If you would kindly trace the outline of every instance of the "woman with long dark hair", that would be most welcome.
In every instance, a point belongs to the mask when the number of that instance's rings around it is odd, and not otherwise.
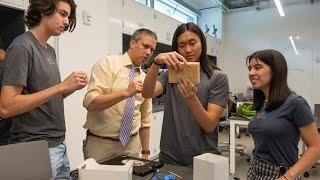
[[[300,179],[300,175],[313,165],[320,157],[320,138],[315,124],[313,121],[312,114],[309,106],[305,99],[290,90],[287,83],[287,66],[285,58],[279,51],[269,49],[255,52],[247,58],[247,64],[249,72],[249,78],[254,89],[254,107],[257,112],[256,117],[251,120],[249,124],[249,131],[253,138],[255,146],[253,153],[253,157],[250,163],[248,173],[248,180],[253,180],[260,179],[271,180],[275,179],[282,180],[289,180]],[[308,149],[299,159],[298,154],[298,144],[301,136]]]
[[[155,59],[144,81],[142,95],[147,98],[155,97],[165,92],[165,107],[160,146],[161,151],[159,157],[161,162],[172,164],[190,166],[193,162],[193,157],[207,152],[219,154],[217,148],[218,136],[217,125],[221,114],[226,105],[229,89],[227,76],[223,73],[208,60],[206,39],[200,28],[195,23],[186,23],[179,26],[176,30],[173,37],[172,44],[173,52],[159,54]],[[169,84],[168,79],[168,72],[162,73],[158,78],[159,65],[165,64],[177,71],[182,71],[182,63],[189,62],[200,62],[200,83],[195,85],[188,78],[180,78],[179,83],[175,84]]]

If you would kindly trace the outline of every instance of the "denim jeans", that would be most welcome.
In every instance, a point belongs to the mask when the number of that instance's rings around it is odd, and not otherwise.
[[[51,160],[52,176],[52,180],[67,180],[71,179],[69,174],[70,168],[65,142],[55,147],[49,148],[50,160]]]

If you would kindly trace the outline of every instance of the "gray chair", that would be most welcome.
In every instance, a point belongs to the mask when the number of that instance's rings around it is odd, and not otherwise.
[[[0,146],[0,179],[7,180],[49,180],[52,176],[51,166],[48,145],[47,141],[31,141],[33,142],[28,142],[13,144],[2,146]]]

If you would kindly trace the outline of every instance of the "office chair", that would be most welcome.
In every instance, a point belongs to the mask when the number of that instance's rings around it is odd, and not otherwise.
[[[52,176],[51,165],[49,153],[48,144],[46,141],[34,141],[30,142],[26,142],[1,146],[0,147],[0,179],[13,180],[49,180]]]

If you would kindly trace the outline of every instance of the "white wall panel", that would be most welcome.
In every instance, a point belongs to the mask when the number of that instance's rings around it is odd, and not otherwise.
[[[181,22],[174,19],[160,12],[155,12],[155,19],[154,17],[155,25],[155,32],[157,33],[158,39],[159,42],[170,45],[172,44],[172,41],[173,35],[176,29],[181,23]]]
[[[124,0],[124,2],[122,12],[122,18],[124,22],[124,26],[123,31],[124,32],[128,34],[133,34],[133,32],[137,29],[144,27],[154,31],[155,30],[154,11],[154,10],[143,5],[135,1],[131,0]]]
[[[107,27],[108,31],[107,36],[107,54],[111,55],[118,54],[122,54],[122,40],[123,22],[124,22],[122,14],[124,10],[123,9],[123,1],[121,0],[107,0],[107,8],[106,12],[107,22]]]
[[[25,8],[26,0],[0,0],[0,4],[9,7],[21,10],[24,10]]]
[[[59,37],[59,62],[62,79],[65,79],[72,71],[85,71],[90,75],[92,66],[102,57],[106,54],[106,50],[108,46],[107,36],[110,32],[107,26],[107,18],[106,14],[107,10],[107,1],[95,0],[80,0],[76,2],[78,6],[77,11],[77,26],[73,33],[66,32]],[[77,91],[65,99],[64,103],[65,105],[65,116],[67,132],[66,133],[66,139],[71,168],[74,168],[80,164],[83,160],[82,145],[82,141],[85,137],[85,131],[82,126],[85,124],[87,110],[82,106],[83,98],[88,88],[84,88],[84,89]],[[92,24],[88,26],[82,23],[82,13],[84,10],[90,13],[92,17]]]
[[[163,118],[164,112],[162,111],[154,113],[153,114],[152,124],[150,128],[150,152],[151,150],[150,158],[152,158],[157,157],[157,156],[160,152],[160,141],[162,128]]]

